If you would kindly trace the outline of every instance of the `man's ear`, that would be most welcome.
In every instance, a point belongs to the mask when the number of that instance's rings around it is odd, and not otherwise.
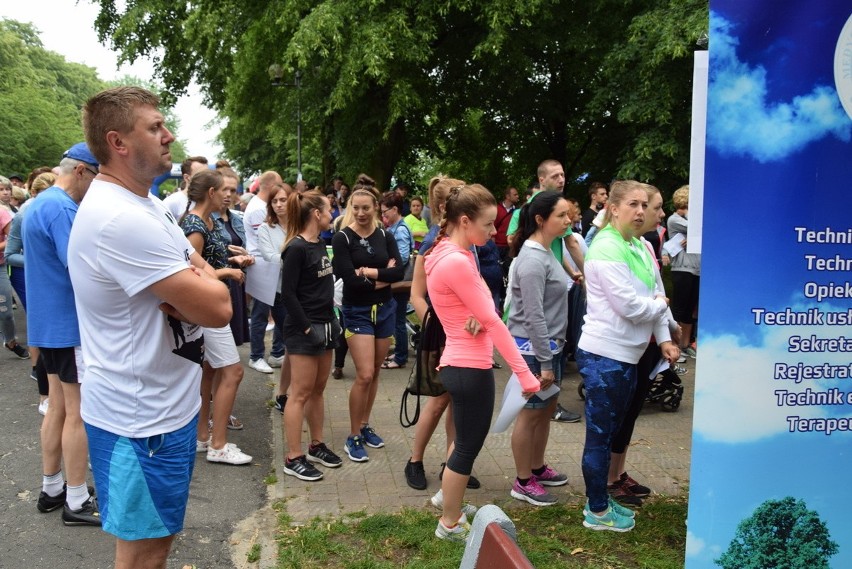
[[[125,156],[129,153],[123,137],[118,131],[108,131],[106,135],[106,141],[109,147],[114,150],[120,155]]]

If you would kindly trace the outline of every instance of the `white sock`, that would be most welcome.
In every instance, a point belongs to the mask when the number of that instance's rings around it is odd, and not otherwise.
[[[68,486],[67,489],[66,502],[69,508],[73,511],[79,510],[90,497],[86,482],[77,486]]]
[[[42,490],[49,496],[54,497],[58,496],[62,493],[64,486],[64,481],[61,470],[53,475],[43,475],[43,486]]]

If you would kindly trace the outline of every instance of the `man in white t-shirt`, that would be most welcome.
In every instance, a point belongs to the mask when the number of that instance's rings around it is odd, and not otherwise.
[[[249,366],[259,372],[269,374],[273,373],[272,367],[281,367],[284,360],[284,347],[282,335],[283,320],[272,310],[275,325],[269,359],[264,361],[265,349],[264,339],[271,307],[257,299],[253,299],[251,312],[250,337],[251,352]],[[260,176],[257,195],[248,203],[243,218],[246,236],[246,247],[250,254],[261,257],[257,239],[258,229],[265,221],[268,215],[267,204],[277,192],[283,190],[289,195],[293,190],[288,184],[284,183],[280,175],[274,171],[267,171]]]
[[[193,174],[202,170],[208,169],[208,159],[202,156],[196,156],[185,159],[181,164],[182,182],[181,187],[165,198],[162,202],[178,221],[187,210],[188,200],[186,189]]]
[[[69,238],[68,265],[77,305],[85,370],[82,381],[81,412],[88,437],[91,462],[104,531],[117,536],[115,567],[164,567],[175,535],[182,530],[194,462],[203,342],[201,327],[225,327],[232,316],[229,291],[195,251],[160,200],[148,195],[153,179],[171,168],[170,144],[174,139],[157,108],[159,100],[153,93],[138,87],[117,87],[95,94],[83,108],[83,126],[88,146],[100,164],[100,173],[89,187],[89,198],[80,206]]]

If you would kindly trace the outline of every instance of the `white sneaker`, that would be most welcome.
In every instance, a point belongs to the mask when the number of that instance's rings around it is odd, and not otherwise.
[[[249,367],[259,372],[267,374],[272,374],[273,372],[272,368],[261,358],[260,359],[250,360]]]
[[[214,449],[212,446],[207,449],[207,461],[212,462],[225,463],[235,465],[243,465],[252,462],[252,457],[242,452],[236,445],[227,444],[221,449]]]
[[[275,326],[274,322],[269,322],[266,327],[265,330],[267,332],[273,331]]]
[[[461,508],[462,516],[465,520],[471,519],[476,515],[478,508],[472,504],[468,503],[463,503]],[[439,510],[443,511],[443,494],[442,489],[439,489],[437,493],[430,498],[430,501],[433,506]]]
[[[267,360],[268,365],[272,368],[278,368],[282,367],[284,357],[283,355],[278,357],[270,355]]]
[[[196,440],[196,453],[205,453],[209,450],[211,439],[206,440],[208,441],[204,441]]]
[[[46,398],[46,399],[39,403],[38,408],[38,412],[43,416],[45,416],[48,409],[49,403],[49,399]]]

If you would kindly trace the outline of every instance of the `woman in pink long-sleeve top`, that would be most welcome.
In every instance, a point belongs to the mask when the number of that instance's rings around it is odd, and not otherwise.
[[[519,379],[526,396],[540,390],[540,382],[531,372],[520,354],[512,337],[494,309],[490,291],[480,276],[470,249],[471,245],[481,246],[495,233],[496,201],[487,189],[479,185],[457,187],[450,190],[438,240],[424,260],[429,297],[446,333],[446,345],[440,361],[441,379],[452,400],[456,432],[455,447],[447,463],[442,482],[443,514],[435,531],[436,537],[458,541],[465,540],[469,528],[462,506],[465,489],[475,460],[482,447],[489,428],[494,406],[495,390],[492,362],[492,350],[495,345]],[[472,336],[465,328],[471,315],[482,325],[482,332]],[[476,510],[465,506],[465,512],[471,513]]]

